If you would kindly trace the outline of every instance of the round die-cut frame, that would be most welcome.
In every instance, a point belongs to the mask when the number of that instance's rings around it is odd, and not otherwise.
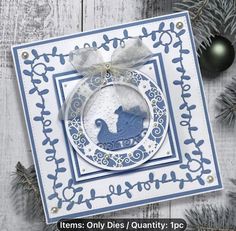
[[[72,146],[81,157],[93,165],[103,169],[114,170],[125,170],[139,166],[151,158],[158,150],[161,146],[165,138],[168,127],[169,116],[167,104],[164,95],[157,85],[152,79],[140,72],[131,70],[133,71],[126,71],[124,74],[117,77],[109,73],[103,78],[100,76],[86,77],[80,85],[74,89],[67,103],[67,106],[65,112],[65,124],[67,135]],[[149,126],[144,137],[134,146],[130,148],[112,151],[104,149],[99,146],[90,139],[85,130],[83,123],[83,113],[86,104],[93,94],[98,91],[104,86],[109,87],[107,86],[123,85],[137,90],[145,100],[148,106],[150,118]]]

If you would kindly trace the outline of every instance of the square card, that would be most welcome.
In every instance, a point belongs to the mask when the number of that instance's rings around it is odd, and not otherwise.
[[[222,185],[213,137],[210,124],[189,16],[187,12],[178,13],[92,31],[14,46],[12,52],[31,146],[47,223],[52,223],[64,218],[79,218],[128,208],[222,189]],[[127,105],[119,105],[119,101],[115,100],[113,85],[117,84],[111,76],[107,76],[106,86],[100,87],[93,86],[79,73],[74,68],[69,61],[69,53],[77,48],[96,47],[107,64],[118,46],[134,37],[139,37],[144,45],[152,51],[152,57],[137,71],[128,71],[130,82],[125,82],[125,78],[119,83]],[[83,113],[67,120],[60,120],[58,116],[63,103],[68,99],[71,105],[80,111],[79,105],[83,105]],[[89,91],[90,97],[86,97],[74,90],[77,86],[81,86],[82,91]],[[143,108],[151,113],[146,120],[146,114],[141,113]],[[66,113],[74,116],[69,108]]]

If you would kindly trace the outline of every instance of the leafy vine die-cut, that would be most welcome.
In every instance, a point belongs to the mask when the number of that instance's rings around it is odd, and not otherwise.
[[[45,148],[45,160],[51,164],[54,169],[47,176],[52,184],[52,192],[47,199],[56,201],[58,209],[65,205],[67,210],[71,210],[76,205],[85,204],[89,210],[93,208],[93,201],[100,199],[104,199],[109,204],[113,204],[113,198],[118,196],[125,195],[129,198],[132,198],[132,190],[136,188],[139,192],[153,188],[157,190],[166,183],[171,182],[179,185],[179,189],[183,189],[187,183],[196,181],[201,185],[205,185],[205,175],[211,174],[211,170],[207,166],[212,162],[204,156],[201,148],[204,144],[204,140],[195,138],[195,135],[198,131],[198,127],[192,124],[193,111],[196,109],[196,105],[192,103],[191,96],[191,85],[187,82],[192,78],[188,74],[184,66],[183,61],[190,51],[184,48],[183,42],[181,38],[185,33],[185,29],[178,29],[173,22],[168,23],[160,22],[156,30],[148,31],[146,27],[142,27],[139,38],[143,40],[150,38],[153,42],[152,46],[156,49],[162,49],[167,54],[173,49],[178,56],[171,61],[176,66],[176,70],[179,74],[179,78],[172,82],[176,87],[181,89],[181,94],[182,104],[178,106],[182,112],[181,116],[182,120],[180,123],[183,129],[187,129],[189,137],[185,139],[184,144],[192,147],[192,152],[184,154],[183,162],[179,166],[185,173],[185,177],[178,177],[174,170],[169,173],[165,173],[160,176],[153,172],[149,173],[148,178],[134,183],[127,181],[123,185],[117,184],[109,184],[109,191],[104,194],[98,194],[94,188],[90,188],[90,196],[84,196],[83,186],[73,185],[73,178],[69,179],[67,183],[58,181],[58,175],[68,171],[64,165],[65,158],[57,158],[57,148],[58,138],[50,136],[53,130],[51,125],[49,105],[46,104],[45,96],[49,93],[49,89],[39,89],[42,82],[47,83],[49,80],[47,74],[54,71],[54,67],[49,65],[52,59],[56,59],[63,66],[68,60],[69,52],[66,54],[59,54],[55,45],[50,53],[38,53],[36,49],[31,50],[33,58],[23,61],[29,67],[23,71],[24,76],[31,79],[32,87],[28,94],[38,94],[38,102],[34,105],[40,110],[40,114],[34,117],[34,120],[41,124],[44,137],[42,144]],[[103,34],[104,43],[98,44],[95,40],[91,43],[85,43],[82,47],[95,47],[109,52],[110,47],[116,48],[130,38],[128,30],[124,28],[122,37],[117,37],[109,38],[107,34]],[[59,196],[58,189],[62,190],[62,194]],[[74,49],[81,49],[77,45]],[[176,41],[175,43],[173,37]]]

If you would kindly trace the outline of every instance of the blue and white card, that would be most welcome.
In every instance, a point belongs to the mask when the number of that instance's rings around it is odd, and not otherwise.
[[[14,46],[12,50],[25,117],[47,223],[52,223],[64,218],[79,218],[128,208],[222,189],[222,185],[213,137],[210,124],[189,16],[187,12],[178,13],[92,31]],[[89,82],[85,77],[75,70],[69,61],[69,53],[76,49],[95,47],[100,53],[106,62],[110,62],[113,51],[134,37],[139,37],[144,45],[152,51],[152,58],[137,70],[128,70],[129,81],[121,76],[118,84],[108,72],[102,87],[99,86],[101,78],[95,78]],[[73,106],[65,111],[65,120],[60,120],[59,115],[65,101]],[[114,84],[123,96],[117,99]],[[80,90],[75,88],[80,86]]]

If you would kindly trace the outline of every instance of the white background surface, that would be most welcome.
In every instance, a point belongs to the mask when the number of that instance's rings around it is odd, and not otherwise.
[[[0,49],[0,105],[1,109],[0,124],[0,153],[1,157],[0,168],[0,199],[1,203],[0,210],[0,226],[2,231],[23,230],[41,230],[37,227],[33,227],[31,223],[23,220],[21,216],[17,215],[14,210],[9,196],[10,192],[10,188],[11,174],[17,162],[21,161],[26,167],[32,164],[32,158],[18,90],[10,50],[11,45],[77,32],[83,30],[87,30],[127,22],[159,15],[170,11],[171,7],[171,1],[163,0],[156,1],[152,0],[118,0],[114,1],[104,0],[43,0],[37,1],[25,0],[19,1],[15,0],[9,1],[0,0],[0,34],[1,38]],[[205,194],[198,196],[190,197],[170,202],[160,203],[103,215],[98,217],[130,217],[134,218],[179,217],[184,217],[184,210],[203,203],[207,203],[228,204],[227,193],[234,189],[228,178],[236,178],[235,164],[236,162],[236,133],[235,129],[226,127],[217,122],[214,118],[217,113],[215,106],[215,99],[224,88],[225,85],[230,82],[235,72],[236,64],[234,63],[226,72],[222,73],[216,78],[212,80],[204,79],[204,85],[217,149],[225,190],[221,192]]]

